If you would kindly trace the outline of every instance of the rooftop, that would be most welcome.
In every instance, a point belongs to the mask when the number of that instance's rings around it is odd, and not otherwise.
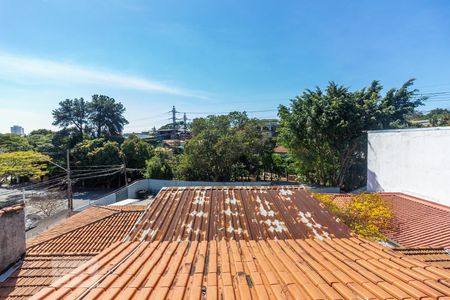
[[[164,298],[261,299],[448,299],[450,288],[449,254],[441,248],[388,248],[367,240],[351,237],[349,229],[326,210],[319,201],[313,198],[300,186],[270,187],[194,187],[164,188],[149,206],[97,206],[77,214],[39,236],[27,241],[27,254],[0,281],[0,299],[56,299],[65,298],[92,299],[99,298],[140,299],[149,296],[156,299]],[[399,203],[410,202],[441,210],[442,208],[426,201],[398,194],[382,194],[387,199],[400,197]]]
[[[176,242],[133,242],[117,243],[106,249],[97,256],[35,295],[32,299],[62,298],[95,299],[144,299],[149,297],[153,299],[199,299],[205,297],[209,299],[447,299],[444,295],[450,295],[450,272],[398,254],[371,242],[354,238],[345,239],[305,240],[230,241]]]
[[[395,216],[394,223],[394,228],[390,231],[384,233],[387,237],[404,247],[439,247],[450,248],[450,207],[400,193],[379,193],[392,207]],[[346,194],[344,195],[336,195],[334,200],[343,201],[352,195]]]
[[[342,223],[327,211],[319,201],[312,197],[300,186],[265,187],[261,186],[251,187],[219,187],[174,187],[162,189],[143,217],[141,223],[137,225],[132,234],[132,240],[163,240],[167,241],[186,240],[196,241],[222,239],[249,240],[272,239],[307,238],[350,237],[350,231],[347,226]]]
[[[27,241],[27,252],[24,258],[11,268],[4,278],[0,278],[0,299],[27,299],[62,276],[67,274],[114,243],[124,239],[136,222],[137,218],[143,214],[145,207],[135,206],[125,206],[105,207],[99,206],[90,208],[71,217],[42,234]]]

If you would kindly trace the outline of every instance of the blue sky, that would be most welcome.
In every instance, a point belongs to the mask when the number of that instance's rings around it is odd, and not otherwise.
[[[131,1],[70,1],[50,0],[40,1],[0,0],[0,132],[7,132],[12,124],[22,125],[27,132],[39,128],[51,128],[51,110],[57,107],[58,102],[66,98],[83,97],[88,100],[93,93],[106,94],[125,104],[130,124],[125,131],[140,131],[166,123],[172,104],[180,111],[206,113],[236,110],[259,111],[249,115],[260,117],[275,117],[278,104],[287,104],[289,100],[307,88],[324,85],[332,80],[352,88],[361,88],[377,78],[387,88],[398,86],[410,78],[417,78],[416,87],[425,92],[450,91],[450,1],[440,1],[210,1]],[[428,103],[423,109],[428,110],[434,107],[450,107],[450,97],[443,96]],[[187,114],[191,119],[201,114]]]

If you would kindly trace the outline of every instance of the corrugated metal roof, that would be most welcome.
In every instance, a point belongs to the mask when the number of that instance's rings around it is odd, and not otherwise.
[[[379,193],[383,199],[392,205],[393,212],[395,216],[393,229],[383,234],[401,245],[405,247],[441,247],[450,248],[450,207],[400,193]],[[350,194],[335,195],[335,200],[341,202],[353,196]]]
[[[251,240],[270,239],[311,238],[350,237],[350,232],[348,228],[326,210],[320,202],[312,197],[301,186],[269,187],[257,186],[255,187],[174,187],[162,189],[132,233],[131,240],[137,240],[144,239],[149,241],[158,240],[194,240],[198,241],[220,239]]]
[[[450,272],[397,254],[376,244],[363,240],[353,239],[311,240],[226,241],[180,242],[130,242],[114,244],[99,255],[35,295],[32,299],[64,298],[81,299],[280,299],[445,299],[450,293]]]

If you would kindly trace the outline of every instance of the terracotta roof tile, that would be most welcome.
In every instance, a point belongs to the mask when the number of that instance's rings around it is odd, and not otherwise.
[[[113,215],[118,213],[122,211],[130,211],[143,212],[146,208],[143,206],[94,206],[74,215],[67,219],[63,222],[53,227],[41,234],[28,240],[27,241],[27,247],[29,248],[35,245],[54,238],[58,237],[71,231],[96,222]]]
[[[124,299],[148,297],[157,299],[172,298],[191,298],[200,299],[203,295],[208,298],[217,299],[357,299],[442,299],[450,294],[448,283],[450,271],[420,262],[386,248],[381,248],[368,241],[360,239],[334,239],[325,241],[299,240],[291,240],[241,241],[230,240],[212,241],[137,242],[117,243],[102,252],[99,259],[95,257],[67,276],[62,285],[53,284],[54,290],[45,290],[35,295],[32,299],[42,299],[60,294],[68,296],[81,295],[87,299],[95,299],[113,297]],[[410,267],[406,268],[399,264],[385,264],[391,261],[406,260]],[[375,258],[364,255],[367,248],[372,249]],[[92,284],[91,276],[97,276],[97,284]],[[386,266],[385,271],[379,266]]]
[[[128,234],[144,211],[145,207],[141,206],[98,207],[90,208],[69,218],[64,222],[54,227],[41,235],[34,238],[27,242],[27,252],[23,260],[17,263],[16,270],[6,281],[0,283],[0,299],[15,299],[28,298],[51,284],[57,284],[61,278],[77,268],[92,257],[103,262],[101,256],[96,255],[115,242],[123,240]],[[69,292],[66,290],[59,290],[60,293]],[[52,292],[48,288],[45,292]]]
[[[383,234],[403,247],[435,247],[450,248],[450,211],[450,207],[401,193],[379,193],[379,195],[391,205],[395,216],[393,229]],[[333,197],[338,204],[347,201],[353,194],[338,194]]]
[[[4,207],[0,207],[0,216],[4,215],[5,214],[13,213],[22,211],[24,208],[24,203],[18,203],[20,204],[15,204],[10,206]]]
[[[255,240],[264,239],[310,238],[349,237],[351,232],[346,226],[335,219],[322,205],[319,201],[311,197],[301,186],[288,186],[286,187],[196,187],[166,188],[161,190],[132,234],[132,239],[137,240],[143,239],[150,240],[190,240],[235,239]]]

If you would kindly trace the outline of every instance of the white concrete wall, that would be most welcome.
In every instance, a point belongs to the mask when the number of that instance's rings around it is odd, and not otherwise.
[[[438,128],[414,129],[395,130],[368,131],[368,166],[367,187],[368,191],[402,192],[450,206],[450,127],[442,127]]]

